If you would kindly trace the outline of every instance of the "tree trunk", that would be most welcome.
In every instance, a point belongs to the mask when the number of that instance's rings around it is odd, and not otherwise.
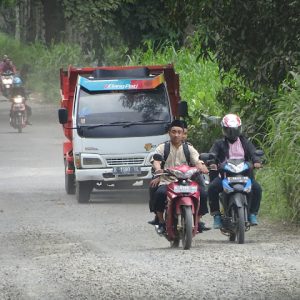
[[[53,41],[57,42],[63,40],[63,36],[65,32],[65,23],[62,5],[61,6],[61,1],[57,0],[41,0],[41,2],[43,6],[44,17],[45,27],[45,40],[47,44],[49,44]]]
[[[17,1],[15,8],[15,39],[19,41],[21,40],[21,30],[20,25],[21,27],[20,22],[20,5],[19,7],[20,3],[18,2]]]

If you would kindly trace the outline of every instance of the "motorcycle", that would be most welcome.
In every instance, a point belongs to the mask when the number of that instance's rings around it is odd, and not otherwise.
[[[10,98],[12,88],[13,84],[14,73],[10,71],[7,71],[1,74],[1,88],[3,96],[7,98]]]
[[[251,172],[253,172],[253,164],[242,159],[230,159],[220,165],[219,171],[222,176],[222,180],[223,192],[219,195],[219,199],[222,206],[221,213],[222,226],[220,230],[224,235],[228,236],[230,241],[236,241],[240,244],[243,244],[245,240],[245,232],[250,230],[250,224],[248,221],[249,210],[251,203],[251,197],[252,181],[250,177]],[[214,153],[202,153],[199,157],[210,167],[211,164],[216,164],[215,155]],[[258,156],[263,156],[263,150],[256,150],[255,154]]]
[[[20,95],[16,95],[16,96],[12,98],[12,102],[10,114],[10,124],[13,128],[18,129],[18,132],[21,133],[23,129],[26,125],[27,117],[25,102],[25,98],[24,97]]]
[[[171,247],[179,247],[180,241],[182,241],[182,245],[185,250],[190,249],[193,237],[195,236],[198,231],[198,224],[197,217],[200,204],[200,193],[198,184],[190,179],[197,172],[199,172],[197,168],[186,165],[181,165],[174,167],[166,168],[162,174],[158,174],[157,176],[166,175],[175,177],[177,181],[168,184],[167,191],[167,202],[165,212],[166,231],[163,234],[168,241],[170,241]],[[159,161],[163,161],[162,155],[154,154],[153,159]],[[156,232],[158,228],[156,225]]]

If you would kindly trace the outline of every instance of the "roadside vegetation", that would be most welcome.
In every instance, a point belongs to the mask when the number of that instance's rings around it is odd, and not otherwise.
[[[300,199],[299,195],[300,189],[300,174],[299,170],[300,166],[300,74],[293,74],[294,80],[290,83],[293,87],[285,86],[285,90],[279,98],[273,100],[274,109],[271,116],[267,119],[268,131],[264,146],[266,152],[267,166],[259,175],[259,179],[262,183],[265,192],[264,199],[263,211],[271,216],[276,216],[283,220],[288,220],[296,223],[300,221],[299,217],[300,209]]]

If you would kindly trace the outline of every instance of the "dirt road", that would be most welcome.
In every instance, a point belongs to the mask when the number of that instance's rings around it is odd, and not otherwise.
[[[47,105],[32,104],[33,110],[32,126],[25,127],[23,134],[19,134],[9,126],[8,117],[9,103],[0,101],[0,284],[0,299],[211,299],[300,299],[300,235],[294,231],[286,231],[280,227],[262,220],[259,226],[250,230],[246,236],[246,243],[242,245],[231,243],[215,229],[196,236],[191,250],[170,249],[167,241],[157,235],[147,222],[152,216],[148,213],[147,193],[141,190],[105,191],[93,193],[91,203],[86,205],[77,203],[74,196],[65,195],[62,153],[63,132],[57,122],[56,107]],[[211,225],[211,218],[207,215],[206,222]]]

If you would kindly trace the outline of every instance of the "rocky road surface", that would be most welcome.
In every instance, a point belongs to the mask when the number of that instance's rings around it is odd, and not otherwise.
[[[32,125],[25,128],[23,133],[19,134],[9,126],[8,117],[9,103],[1,97],[0,105],[0,299],[172,299],[264,299],[277,300],[300,299],[300,234],[295,228],[285,228],[279,224],[272,224],[262,219],[259,226],[250,230],[246,236],[246,243],[242,245],[231,243],[217,229],[196,235],[191,250],[171,249],[168,242],[156,234],[153,227],[146,223],[152,216],[148,213],[147,190],[118,190],[93,192],[91,204],[78,204],[74,196],[65,195],[62,153],[62,143],[64,139],[61,128],[57,121],[57,106],[31,103],[33,111]],[[205,220],[209,226],[212,221],[210,216],[206,216]]]

